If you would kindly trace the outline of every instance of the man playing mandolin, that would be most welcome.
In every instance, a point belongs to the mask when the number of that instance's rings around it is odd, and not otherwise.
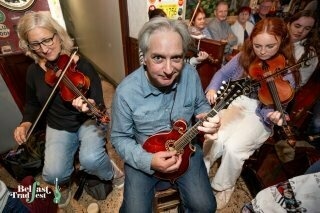
[[[185,126],[190,128],[193,116],[201,119],[211,108],[204,95],[199,78],[195,69],[183,60],[191,40],[187,27],[183,22],[176,20],[169,20],[160,16],[151,20],[144,25],[139,34],[139,46],[145,56],[143,65],[122,81],[117,88],[113,101],[112,112],[112,120],[111,141],[117,151],[125,162],[125,176],[124,197],[120,212],[152,212],[152,202],[157,184],[164,182],[172,182],[178,187],[184,210],[188,212],[215,212],[216,204],[203,160],[203,153],[198,145],[191,146],[191,139],[187,143],[184,150],[178,149],[177,143],[179,137],[184,137]],[[199,126],[194,129],[195,133],[201,131],[205,133],[205,138],[216,139],[216,132],[221,123],[218,116],[207,117]],[[184,171],[173,178],[168,178],[166,174],[171,177],[181,168],[185,161],[189,161]],[[146,140],[154,150],[145,150],[143,146]],[[190,153],[189,155],[181,154],[185,151]],[[190,152],[190,147],[195,148]]]

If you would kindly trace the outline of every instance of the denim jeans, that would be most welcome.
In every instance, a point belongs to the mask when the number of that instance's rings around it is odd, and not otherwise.
[[[29,210],[23,203],[19,198],[14,198],[11,196],[9,196],[6,204],[2,212],[5,213],[27,213],[31,212]]]
[[[304,174],[310,174],[320,172],[320,160],[317,161],[310,166]]]
[[[185,174],[178,178],[175,184],[179,190],[180,196],[184,210],[184,212],[192,212],[211,213],[216,211],[216,201],[211,188],[209,180],[203,160],[203,153],[199,146],[196,146],[196,152],[191,156],[189,167]],[[148,213],[152,212],[152,203],[155,192],[155,187],[161,180],[151,175],[147,174],[135,169],[125,163],[125,174],[124,197],[120,212],[141,213]]]
[[[102,180],[112,180],[113,174],[112,165],[105,149],[105,132],[97,127],[95,120],[88,120],[81,125],[77,132],[69,132],[62,130],[57,130],[47,126],[46,131],[45,156],[44,166],[42,174],[45,181],[54,185],[55,178],[57,178],[60,185],[68,182],[74,169],[74,156],[79,147],[79,159],[81,167],[83,170],[90,174],[95,175]]]

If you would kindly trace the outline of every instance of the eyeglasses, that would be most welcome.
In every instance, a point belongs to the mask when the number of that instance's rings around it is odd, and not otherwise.
[[[56,34],[55,32],[51,38],[49,38],[45,39],[40,42],[33,43],[29,43],[28,46],[30,49],[35,50],[39,50],[41,48],[41,44],[45,46],[49,46],[53,45],[54,41],[53,43],[53,40]]]

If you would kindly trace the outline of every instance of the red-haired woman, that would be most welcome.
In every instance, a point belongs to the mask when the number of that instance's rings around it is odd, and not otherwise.
[[[222,157],[221,163],[211,183],[212,188],[217,192],[216,197],[218,209],[224,208],[229,201],[237,180],[240,175],[244,161],[250,157],[256,149],[260,147],[268,138],[272,133],[273,124],[282,125],[283,121],[281,113],[273,109],[273,106],[266,106],[259,100],[256,90],[247,96],[242,95],[232,101],[228,109],[220,111],[221,121],[221,126],[218,132],[218,138],[214,140],[210,148],[210,141],[206,141],[204,151],[207,152],[204,158],[208,171],[213,164],[218,158]],[[276,18],[266,18],[256,24],[251,34],[244,44],[243,49],[215,74],[206,90],[206,96],[208,101],[212,104],[215,102],[216,92],[221,85],[221,81],[236,80],[246,76],[250,76],[249,71],[250,65],[257,62],[257,66],[264,70],[267,63],[282,55],[287,66],[295,63],[292,47],[285,23],[282,19]],[[282,77],[288,80],[291,89],[295,87],[295,78],[291,73]]]

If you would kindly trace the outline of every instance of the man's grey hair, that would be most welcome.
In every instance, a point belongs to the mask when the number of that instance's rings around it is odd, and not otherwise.
[[[169,32],[170,31],[178,33],[181,37],[182,41],[183,49],[184,56],[186,54],[192,41],[192,38],[189,33],[187,25],[184,22],[180,20],[174,20],[163,17],[156,17],[144,24],[144,25],[140,31],[138,37],[139,47],[143,54],[144,55],[147,53],[149,46],[150,37],[154,32],[159,31],[165,31]]]

